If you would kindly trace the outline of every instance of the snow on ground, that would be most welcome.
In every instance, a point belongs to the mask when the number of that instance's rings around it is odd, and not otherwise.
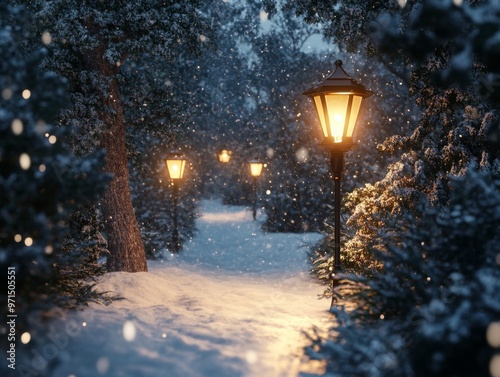
[[[260,229],[260,220],[252,221],[251,212],[242,207],[224,206],[216,201],[204,201],[197,224],[198,231],[193,240],[184,244],[184,250],[177,255],[169,255],[162,261],[149,262],[150,273],[109,273],[101,278],[97,289],[114,292],[124,298],[107,306],[95,305],[66,319],[57,326],[60,335],[64,330],[68,337],[52,335],[53,339],[60,339],[60,363],[50,375],[58,377],[117,376],[152,377],[267,377],[296,376],[300,371],[317,372],[304,362],[302,348],[308,343],[301,332],[316,326],[326,328],[328,301],[317,299],[323,288],[308,276],[307,247],[321,237],[317,234],[265,234]]]

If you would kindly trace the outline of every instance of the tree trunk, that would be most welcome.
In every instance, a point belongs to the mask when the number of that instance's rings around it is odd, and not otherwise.
[[[147,271],[146,256],[138,224],[132,204],[129,182],[127,151],[125,141],[125,126],[123,109],[120,94],[117,83],[113,76],[115,67],[111,67],[108,63],[103,61],[102,53],[92,54],[94,59],[92,63],[102,75],[109,79],[109,97],[101,97],[106,109],[101,115],[106,128],[101,137],[101,144],[106,150],[104,170],[113,176],[105,192],[102,204],[103,215],[108,244],[109,255],[107,259],[107,271],[117,271],[136,272]]]

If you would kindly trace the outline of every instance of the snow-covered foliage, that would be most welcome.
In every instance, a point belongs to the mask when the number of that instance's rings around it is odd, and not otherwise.
[[[358,308],[347,316],[336,309],[340,325],[326,340],[319,338],[314,342],[324,353],[315,355],[330,361],[328,374],[384,376],[401,375],[487,375],[491,352],[484,336],[487,327],[498,315],[498,298],[492,289],[498,290],[498,246],[498,219],[497,208],[499,166],[498,131],[497,66],[492,63],[496,55],[495,42],[499,27],[498,1],[435,1],[431,0],[387,2],[298,0],[286,2],[285,7],[293,9],[311,23],[324,23],[324,35],[346,50],[354,52],[362,50],[385,66],[399,78],[422,111],[411,133],[390,135],[378,148],[382,153],[395,153],[395,157],[383,179],[359,188],[347,196],[345,204],[349,216],[343,239],[344,267],[360,275],[332,274],[328,238],[320,247],[326,251],[317,262],[317,271],[330,287],[333,283],[335,298],[351,297]],[[443,293],[454,299],[446,302]],[[361,319],[354,323],[348,316]],[[464,359],[473,359],[469,366]]]
[[[125,140],[126,128],[139,125],[162,136],[165,144],[170,142],[183,116],[175,113],[180,112],[173,99],[176,94],[171,84],[177,72],[167,72],[168,66],[161,66],[162,61],[171,62],[188,53],[198,54],[204,46],[213,44],[211,28],[198,9],[202,3],[196,0],[183,2],[143,0],[125,3],[118,1],[94,1],[82,2],[74,0],[38,1],[17,1],[27,5],[34,13],[34,26],[49,52],[44,61],[44,67],[53,70],[68,79],[70,91],[70,105],[62,114],[62,121],[78,128],[81,132],[74,140],[74,148],[81,154],[91,153],[97,148],[105,148],[106,154],[104,170],[114,176],[100,202],[109,250],[107,263],[110,270],[143,271],[146,267],[144,249],[130,194],[127,148]]]
[[[251,205],[253,192],[246,161],[257,157],[267,164],[259,181],[259,205],[265,208],[268,217],[264,226],[268,231],[289,231],[298,232],[323,229],[331,213],[332,187],[327,154],[317,146],[320,140],[320,133],[313,105],[301,93],[333,68],[332,50],[309,53],[306,48],[311,37],[318,35],[320,29],[305,25],[290,12],[283,13],[269,21],[258,19],[261,3],[249,2],[221,2],[207,10],[219,29],[218,51],[204,55],[202,59],[194,61],[199,69],[194,73],[192,82],[197,85],[190,90],[198,99],[199,112],[192,115],[191,142],[195,144],[205,194],[210,195],[221,195],[226,203]],[[386,70],[374,81],[369,73],[381,67],[364,65],[355,56],[339,55],[352,69],[352,76],[359,78],[371,89],[390,90],[390,102],[377,101],[379,105],[368,104],[365,118],[359,122],[367,127],[359,134],[361,140],[366,133],[367,142],[357,148],[348,157],[344,186],[347,191],[359,185],[358,181],[379,179],[387,162],[377,152],[375,146],[396,129],[405,136],[414,110],[414,106],[405,107],[402,100],[406,95],[401,90],[400,81],[396,82]],[[232,160],[227,164],[220,164],[216,158],[216,151],[224,146],[232,150]],[[376,120],[380,113],[390,118],[394,122],[380,125]]]
[[[88,273],[86,261],[74,259],[82,256],[81,241],[62,251],[62,245],[67,235],[69,217],[79,207],[96,200],[105,187],[106,177],[99,173],[102,165],[102,154],[97,154],[92,157],[82,158],[74,155],[67,144],[70,128],[55,127],[59,110],[66,96],[65,82],[54,73],[41,70],[40,65],[47,53],[44,49],[26,51],[24,43],[32,37],[28,29],[32,21],[25,8],[8,5],[3,2],[0,6],[0,48],[3,57],[0,62],[0,244],[0,266],[5,272],[9,266],[16,269],[16,309],[19,313],[18,324],[24,323],[32,311],[50,309],[55,305],[72,306],[96,297],[91,284],[87,280],[92,274]],[[79,276],[68,276],[65,272],[67,268],[79,269]],[[2,290],[1,305],[6,308],[6,290]]]
[[[86,205],[80,205],[77,210],[69,216],[69,231],[65,238],[62,248],[65,258],[71,261],[67,264],[58,264],[54,270],[55,276],[55,280],[79,303],[84,303],[89,300],[99,300],[100,297],[104,298],[101,292],[92,292],[88,284],[81,284],[105,273],[106,269],[105,265],[100,258],[107,256],[108,252],[107,247],[107,243],[103,235],[103,225],[100,213],[94,204],[88,204]]]
[[[399,376],[402,371],[409,376],[489,376],[489,362],[495,351],[487,342],[486,335],[488,326],[500,317],[500,267],[499,262],[500,180],[471,168],[466,175],[452,177],[450,202],[446,209],[440,210],[427,203],[420,203],[421,217],[415,218],[412,213],[406,212],[395,218],[392,225],[399,225],[398,242],[395,242],[395,232],[384,227],[379,232],[384,247],[373,250],[384,269],[369,276],[341,276],[335,291],[342,292],[342,300],[353,305],[347,310],[337,307],[332,310],[338,321],[329,340],[315,338],[310,349],[310,357],[328,359],[328,375],[343,376]]]
[[[472,161],[482,169],[486,169],[495,164],[498,149],[493,138],[498,121],[495,111],[485,98],[477,95],[483,84],[484,76],[480,76],[481,69],[477,69],[475,78],[467,88],[437,86],[436,76],[447,66],[451,58],[450,42],[454,34],[439,34],[434,45],[439,42],[439,47],[417,58],[400,44],[387,44],[387,50],[377,45],[375,35],[371,40],[361,36],[371,28],[376,20],[386,19],[392,15],[400,17],[400,32],[393,32],[403,38],[418,38],[418,30],[405,33],[416,16],[409,16],[408,12],[420,12],[432,5],[432,1],[409,2],[402,8],[394,2],[377,3],[373,6],[361,1],[331,2],[339,5],[330,9],[326,4],[312,8],[307,0],[287,4],[305,17],[308,22],[326,22],[324,34],[351,52],[364,48],[372,59],[376,58],[385,67],[396,76],[402,90],[408,90],[407,96],[392,98],[385,93],[378,103],[402,101],[411,113],[419,115],[418,123],[414,117],[407,125],[414,128],[411,133],[397,131],[392,134],[388,133],[385,142],[379,143],[378,150],[385,154],[395,153],[394,163],[385,178],[378,183],[372,182],[347,197],[346,207],[353,216],[349,219],[345,243],[346,265],[354,267],[350,262],[365,254],[368,244],[377,244],[376,227],[381,225],[374,221],[376,217],[384,222],[385,217],[397,215],[397,207],[404,205],[410,211],[423,195],[436,205],[445,205],[449,196],[448,174],[464,174]],[[353,22],[352,18],[357,16],[362,27],[353,28],[347,27]],[[464,11],[450,2],[444,8],[453,8],[453,12]],[[421,110],[416,112],[413,105],[409,106],[411,95]],[[388,23],[378,25],[387,33],[391,31]],[[429,17],[429,21],[438,23],[445,17]],[[393,123],[392,116],[383,116],[382,121]],[[362,257],[364,267],[371,268],[372,264]],[[381,71],[372,71],[372,75],[378,75]],[[441,24],[445,30],[449,26]],[[461,80],[454,76],[457,83]],[[479,12],[479,6],[474,12]]]
[[[162,255],[167,251],[172,249],[172,244],[174,204],[174,192],[173,185],[169,178],[164,160],[166,156],[162,138],[155,139],[139,129],[135,129],[133,134],[143,136],[137,138],[141,143],[137,142],[133,149],[136,153],[130,158],[131,172],[131,185],[132,197],[142,235],[147,257],[153,259]],[[197,174],[197,170],[193,168],[193,160],[190,153],[184,147],[183,152],[188,160],[183,180],[179,184],[178,202],[177,206],[179,241],[182,245],[193,236],[195,231],[194,221],[197,215],[197,207],[199,195],[199,190],[196,185],[199,179]]]

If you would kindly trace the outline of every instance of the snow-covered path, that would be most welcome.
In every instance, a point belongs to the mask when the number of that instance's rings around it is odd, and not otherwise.
[[[52,331],[54,339],[68,339],[60,345],[62,363],[55,368],[53,375],[59,377],[123,376],[144,377],[164,376],[171,377],[265,377],[296,376],[299,371],[312,371],[302,361],[302,348],[306,343],[301,330],[309,330],[313,325],[323,327],[327,316],[328,302],[316,299],[323,289],[307,275],[306,246],[320,239],[318,234],[263,234],[258,222],[252,221],[251,213],[242,207],[224,206],[215,201],[203,201],[202,216],[197,221],[198,231],[194,239],[186,244],[180,254],[149,263],[150,273],[109,273],[100,280],[98,289],[115,292],[125,298],[107,306],[95,305],[67,319]]]

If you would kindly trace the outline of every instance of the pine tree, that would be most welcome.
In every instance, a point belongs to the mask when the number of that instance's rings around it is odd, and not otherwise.
[[[93,1],[59,0],[48,3],[44,1],[19,1],[27,4],[34,13],[36,29],[52,42],[47,46],[50,52],[44,62],[45,66],[67,78],[71,91],[71,106],[63,115],[63,120],[80,128],[82,136],[77,143],[81,151],[85,152],[98,146],[106,150],[104,171],[113,175],[101,203],[109,251],[107,262],[108,270],[133,272],[147,270],[144,248],[131,200],[125,131],[127,123],[134,124],[135,120],[125,118],[127,111],[122,100],[119,76],[122,66],[131,60],[147,58],[147,54],[173,60],[182,51],[199,52],[204,39],[210,39],[210,30],[197,11],[199,4],[196,0],[185,2],[181,6],[175,1],[159,2],[147,0],[124,3],[120,1]],[[141,82],[133,82],[140,88]]]
[[[455,3],[430,0],[399,2],[379,2],[375,4],[354,0],[338,3],[334,1],[318,4],[309,0],[287,2],[310,22],[326,21],[325,35],[338,42],[341,47],[351,51],[363,48],[399,76],[421,109],[418,123],[409,135],[394,134],[378,147],[384,153],[395,153],[397,157],[382,180],[355,190],[345,202],[350,210],[345,239],[346,264],[359,274],[328,275],[328,261],[321,261],[321,272],[326,282],[335,284],[333,293],[338,296],[337,306],[346,301],[358,307],[351,312],[336,306],[332,308],[338,324],[328,338],[317,337],[312,341],[311,355],[328,360],[327,373],[342,376],[359,375],[406,376],[487,376],[492,351],[484,335],[489,324],[498,317],[498,246],[498,193],[499,159],[497,141],[498,128],[496,88],[490,85],[485,96],[485,83],[498,77],[498,68],[492,62],[496,53],[493,48],[498,34],[498,5],[492,1],[472,1],[461,6]]]
[[[0,63],[0,207],[0,268],[6,272],[8,267],[15,269],[15,312],[24,314],[18,317],[18,325],[25,326],[33,311],[50,309],[56,306],[75,306],[96,297],[92,284],[88,279],[92,274],[77,276],[57,273],[62,270],[75,272],[74,258],[84,257],[76,250],[63,251],[62,246],[68,233],[68,219],[79,207],[97,201],[106,184],[106,176],[98,173],[102,165],[102,152],[85,158],[76,156],[68,145],[70,128],[54,127],[61,107],[65,102],[66,94],[65,81],[52,72],[41,70],[40,65],[46,55],[46,50],[41,49],[26,51],[25,42],[33,36],[29,33],[29,26],[32,21],[25,7],[15,7],[2,3],[0,7],[0,47],[3,58]],[[1,305],[7,309],[6,291],[2,290]],[[76,284],[82,289],[79,293],[65,287]],[[87,267],[86,263],[77,265]]]
[[[495,351],[488,343],[486,336],[488,326],[500,317],[500,269],[499,265],[500,183],[497,165],[495,176],[489,171],[479,173],[475,168],[470,168],[466,175],[451,177],[450,203],[445,210],[439,209],[426,202],[420,202],[421,217],[417,219],[408,211],[393,219],[393,228],[404,230],[398,234],[398,243],[392,231],[381,230],[382,247],[372,251],[385,268],[369,276],[363,275],[345,276],[341,283],[349,289],[343,289],[343,300],[352,305],[348,310],[339,306],[332,310],[338,322],[332,330],[337,335],[327,340],[320,337],[313,338],[309,353],[313,357],[328,360],[328,372],[341,376],[360,375],[398,376],[402,374],[412,376],[490,376],[488,365]]]

